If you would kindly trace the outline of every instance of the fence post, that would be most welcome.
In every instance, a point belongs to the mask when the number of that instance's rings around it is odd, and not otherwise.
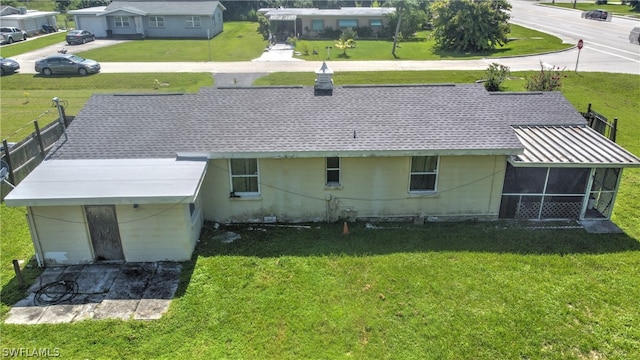
[[[614,118],[612,127],[610,135],[610,139],[614,142],[616,142],[617,125],[618,119],[616,118]]]
[[[45,148],[42,139],[39,126],[37,120],[34,120],[35,132],[36,138],[37,138],[40,149],[40,154],[41,152],[42,159],[44,159],[46,154],[45,153]]]
[[[9,177],[9,181],[11,184],[15,184],[14,174],[12,165],[11,164],[10,153],[7,141],[5,139],[1,142],[3,143],[3,147],[5,150],[5,157],[8,167]]]

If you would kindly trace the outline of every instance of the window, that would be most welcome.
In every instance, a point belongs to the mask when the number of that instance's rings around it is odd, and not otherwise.
[[[186,16],[186,27],[200,27],[200,17],[198,16]]]
[[[338,20],[338,28],[342,29],[347,28],[357,28],[358,26],[357,20],[353,19],[340,19],[342,20]]]
[[[370,22],[370,27],[374,28],[378,27],[382,27],[383,25],[382,20],[380,19],[371,19]]]
[[[313,19],[312,21],[312,25],[311,27],[313,31],[323,31],[325,28],[324,24],[324,20],[320,19]]]
[[[230,162],[231,189],[232,195],[242,196],[243,195],[259,195],[259,186],[258,163],[257,159],[231,159]]]
[[[115,26],[118,27],[126,27],[130,26],[129,19],[129,17],[125,16],[115,16],[114,18]]]
[[[162,16],[150,16],[149,19],[149,26],[152,27],[164,27],[164,17]]]
[[[436,186],[438,162],[438,157],[434,156],[412,156],[410,183],[410,192],[436,191]]]
[[[340,157],[327,157],[326,160],[326,185],[335,186],[340,184]]]

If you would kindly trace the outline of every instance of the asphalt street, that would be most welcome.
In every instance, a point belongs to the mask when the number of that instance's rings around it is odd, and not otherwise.
[[[511,71],[539,70],[541,65],[558,67],[570,71],[593,72],[606,72],[640,74],[640,45],[630,45],[625,38],[629,34],[627,28],[640,25],[640,21],[626,18],[615,18],[609,23],[580,19],[580,11],[569,9],[552,9],[542,6],[536,6],[535,2],[527,1],[512,1],[513,7],[512,22],[530,27],[538,14],[551,11],[551,15],[543,15],[550,21],[545,31],[561,38],[564,43],[576,45],[578,39],[589,35],[580,32],[603,29],[617,34],[615,40],[618,45],[613,44],[605,45],[589,39],[585,41],[585,46],[580,50],[575,46],[565,51],[506,58],[487,58],[472,60],[448,60],[426,61],[395,60],[385,61],[331,61],[330,66],[335,71],[372,71],[393,70],[402,71],[425,70],[486,70],[491,63],[498,63],[509,67]],[[313,72],[321,66],[322,61],[302,61],[292,57],[292,50],[274,49],[251,61],[235,62],[101,62],[101,73],[112,73],[210,72],[216,74],[291,72]],[[86,44],[71,46],[62,43],[14,57],[21,65],[20,73],[35,73],[34,66],[36,60],[55,53],[64,46],[71,53],[117,44],[123,40],[100,39]],[[550,28],[555,23],[560,23],[574,21],[565,31],[558,24],[555,32]],[[572,31],[578,24],[585,29]],[[614,47],[623,53],[613,53]],[[532,14],[534,20],[526,15]]]

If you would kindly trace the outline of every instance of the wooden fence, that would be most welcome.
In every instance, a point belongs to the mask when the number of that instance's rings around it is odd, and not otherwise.
[[[22,140],[9,148],[6,140],[3,140],[3,150],[1,154],[1,161],[8,166],[8,176],[7,181],[14,186],[18,185],[21,181],[43,161],[48,153],[55,145],[64,132],[65,128],[71,123],[74,117],[65,116],[63,112],[64,121],[61,123],[60,119],[40,128],[37,121],[33,121],[35,129],[32,133]],[[0,199],[3,199],[13,188],[5,182],[2,182],[0,186]]]

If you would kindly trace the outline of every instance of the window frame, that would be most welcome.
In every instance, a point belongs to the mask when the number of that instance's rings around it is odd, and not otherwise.
[[[329,187],[337,187],[341,186],[341,169],[342,161],[340,157],[326,157],[325,160],[325,185]],[[329,173],[331,172],[337,172],[338,176],[338,178],[337,182],[335,181],[329,181]],[[330,167],[329,164],[329,159],[337,159],[338,163],[338,167]]]
[[[230,182],[230,192],[232,197],[255,196],[261,196],[259,160],[256,158],[247,158],[245,159],[229,159],[228,161]],[[256,170],[256,174],[234,174],[233,171],[232,162],[233,160],[255,161]],[[252,178],[254,177],[256,178],[257,186],[257,191],[248,191],[239,192],[234,190],[233,182],[234,178]]]
[[[149,16],[149,26],[155,28],[159,28],[164,27],[164,16]]]
[[[369,24],[371,28],[382,28],[383,26],[383,20],[378,18],[374,18],[376,19],[370,19]],[[374,25],[374,20],[377,23],[375,24]]]
[[[189,15],[191,16],[185,16],[185,26],[188,28],[200,28],[201,26],[201,17],[199,16],[195,16]]]
[[[356,19],[338,19],[337,24],[338,29],[347,29],[349,28],[354,29],[358,27],[358,20]],[[341,22],[351,22],[356,24],[354,25],[341,26]]]
[[[417,193],[421,194],[428,193],[436,193],[437,191],[438,178],[440,165],[440,156],[412,156],[410,160],[409,176],[409,180],[408,189],[409,193]],[[433,189],[412,189],[412,180],[414,176],[423,176],[426,175],[431,175],[435,176],[433,184]],[[433,171],[413,171],[413,162],[415,158],[435,158],[435,166]]]
[[[115,27],[130,27],[130,25],[129,16],[114,16],[114,23]]]
[[[325,30],[325,24],[324,19],[312,19],[311,22],[311,30],[313,31],[320,32]],[[320,25],[320,27],[317,26],[318,22]]]

